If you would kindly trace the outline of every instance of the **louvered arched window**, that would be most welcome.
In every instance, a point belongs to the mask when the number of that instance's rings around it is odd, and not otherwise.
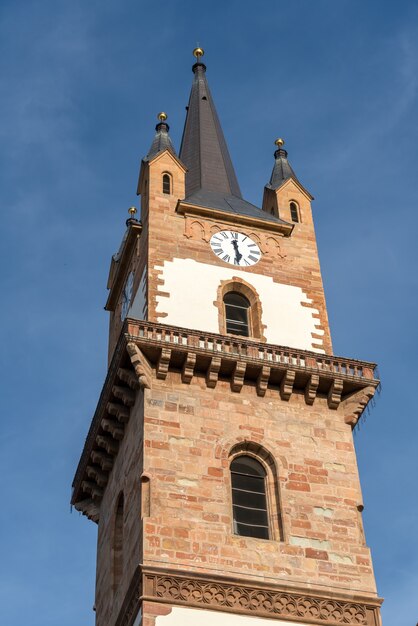
[[[171,178],[169,174],[165,173],[162,178],[162,185],[163,193],[166,194],[170,195],[171,193]]]
[[[225,310],[226,332],[232,334],[244,336],[250,336],[250,319],[249,321],[250,303],[245,296],[233,291],[231,291],[226,293],[223,299]]]
[[[299,216],[299,208],[296,202],[292,201],[291,203],[290,201],[290,213],[292,221],[297,223],[298,222],[300,221]]]
[[[246,455],[241,455],[234,458],[230,465],[231,477],[234,532],[238,535],[266,539],[270,539],[266,491],[266,472],[262,464],[253,457]]]

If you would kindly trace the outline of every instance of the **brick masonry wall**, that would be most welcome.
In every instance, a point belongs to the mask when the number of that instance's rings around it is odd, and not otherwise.
[[[113,466],[100,509],[100,519],[98,529],[96,584],[96,626],[108,626],[114,624],[135,570],[142,557],[141,498],[141,478],[143,463],[143,392],[138,392],[136,402],[131,411],[131,416]],[[118,498],[122,491],[124,496],[122,577],[118,586],[114,588],[113,554],[115,515]]]
[[[181,384],[179,374],[170,373],[165,381],[157,381],[145,395],[144,469],[151,477],[151,516],[144,520],[144,563],[207,573],[237,576],[259,580],[353,592],[376,593],[369,549],[365,546],[361,520],[357,509],[361,496],[351,430],[338,412],[329,410],[324,399],[318,398],[312,407],[307,406],[302,395],[295,392],[287,403],[280,400],[277,391],[268,389],[265,398],[259,398],[252,387],[244,385],[240,394],[231,393],[229,384],[219,381],[215,389],[208,389],[203,379],[195,377],[190,387]],[[277,465],[283,527],[281,540],[278,522],[273,530],[276,539],[268,541],[233,535],[228,452],[243,439],[263,445],[270,452]],[[270,486],[270,513],[273,518],[279,504]]]

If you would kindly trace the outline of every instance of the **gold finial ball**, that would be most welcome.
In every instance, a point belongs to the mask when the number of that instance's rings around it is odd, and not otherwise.
[[[193,55],[198,59],[204,55],[204,50],[200,47],[196,47],[193,51]]]
[[[157,115],[157,119],[161,121],[162,122],[164,122],[167,118],[168,117],[166,113],[165,112],[161,112]]]
[[[277,138],[279,139],[276,139],[274,143],[279,147],[283,146],[285,142],[282,138]]]
[[[134,217],[137,212],[137,211],[136,207],[133,206],[128,209],[128,212],[130,216],[130,218],[134,218]]]

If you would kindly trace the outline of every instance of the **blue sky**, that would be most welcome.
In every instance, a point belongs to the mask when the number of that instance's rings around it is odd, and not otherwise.
[[[418,431],[416,389],[417,310],[418,4],[413,0],[395,3],[381,0],[206,1],[76,0],[2,1],[0,5],[0,186],[2,213],[1,273],[3,298],[1,331],[2,407],[0,465],[1,508],[0,623],[6,626],[59,626],[93,625],[96,526],[69,509],[71,481],[105,375],[107,331],[106,284],[110,256],[119,246],[129,205],[134,204],[139,162],[150,146],[158,111],[168,111],[173,141],[179,145],[191,80],[192,49],[198,41],[206,50],[207,75],[245,198],[259,205],[273,164],[274,138],[283,135],[295,173],[315,197],[314,212],[335,353],[379,362],[384,391],[356,437],[365,508],[366,536],[372,551],[379,592],[384,598],[383,624],[405,626],[417,623],[418,554],[417,443]]]

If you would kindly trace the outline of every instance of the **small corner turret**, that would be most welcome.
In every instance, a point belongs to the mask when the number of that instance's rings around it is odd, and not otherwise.
[[[167,122],[167,114],[162,112],[157,115],[159,121],[155,128],[156,132],[149,151],[146,156],[142,159],[137,189],[137,195],[141,195],[141,218],[143,223],[146,218],[148,209],[148,200],[151,194],[170,196],[176,197],[176,199],[183,198],[185,191],[185,178],[186,168],[178,157],[169,134],[169,126]]]
[[[269,214],[294,224],[301,222],[301,203],[311,211],[310,203],[313,197],[300,182],[295,173],[288,159],[288,153],[283,147],[285,142],[282,138],[278,138],[275,142],[277,148],[274,153],[275,161],[269,183],[265,185],[263,198],[262,209]]]

